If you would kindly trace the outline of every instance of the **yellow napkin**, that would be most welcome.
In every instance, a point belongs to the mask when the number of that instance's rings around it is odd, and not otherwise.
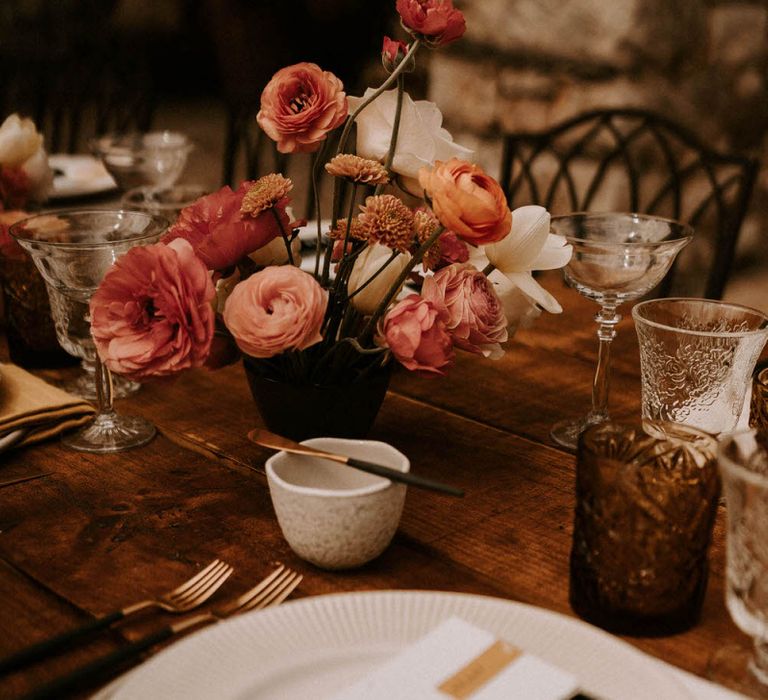
[[[74,427],[87,423],[95,413],[93,406],[84,400],[69,394],[53,386],[15,365],[0,363],[0,437],[13,431],[21,429],[27,431],[15,446],[27,445],[46,439]]]

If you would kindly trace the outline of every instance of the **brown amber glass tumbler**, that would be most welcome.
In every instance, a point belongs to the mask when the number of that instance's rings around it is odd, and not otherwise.
[[[48,295],[45,284],[33,261],[25,252],[13,257],[0,257],[0,290],[2,290],[6,322],[6,333],[9,355],[12,362],[24,368],[53,368],[74,365],[79,361],[67,353],[59,344],[51,314]]]
[[[580,435],[577,457],[576,504],[570,567],[570,602],[575,613],[590,622],[615,633],[648,636],[671,634],[690,628],[698,621],[708,578],[708,553],[720,489],[716,458],[717,443],[711,435],[690,427],[672,423],[645,423],[641,427],[606,423],[593,426]]]
[[[755,372],[753,379],[751,399],[749,425],[763,435],[768,435],[768,366],[764,366]]]

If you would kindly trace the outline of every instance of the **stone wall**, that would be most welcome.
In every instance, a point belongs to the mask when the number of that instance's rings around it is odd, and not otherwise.
[[[479,160],[492,173],[498,172],[500,152],[497,138],[505,131],[541,130],[587,109],[602,107],[639,107],[657,111],[685,125],[713,148],[758,156],[763,164],[747,221],[742,231],[742,251],[764,251],[768,225],[768,90],[768,2],[762,0],[458,0],[454,2],[466,15],[467,31],[463,39],[429,56],[427,96],[441,107],[447,127],[461,143],[477,148]]]

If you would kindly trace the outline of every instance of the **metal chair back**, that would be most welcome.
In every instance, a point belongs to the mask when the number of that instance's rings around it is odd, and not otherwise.
[[[577,211],[630,211],[667,217],[688,223],[695,229],[694,240],[679,256],[674,268],[657,290],[658,295],[702,296],[718,299],[722,297],[733,263],[740,230],[746,213],[758,170],[758,161],[752,158],[719,152],[705,145],[685,128],[660,115],[640,109],[604,109],[587,112],[542,132],[507,134],[504,138],[500,182],[512,207],[534,203],[547,207],[553,215]]]

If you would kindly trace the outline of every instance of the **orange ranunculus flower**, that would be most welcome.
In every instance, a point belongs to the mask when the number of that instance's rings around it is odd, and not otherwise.
[[[314,63],[303,62],[279,70],[268,83],[261,95],[261,108],[257,115],[257,123],[277,144],[280,153],[309,152],[317,151],[328,133],[340,125],[348,115],[348,101],[342,83],[333,73],[323,70]]]
[[[445,162],[437,161],[433,169],[423,168],[419,171],[419,182],[432,202],[432,209],[444,227],[454,232],[466,242],[476,245],[493,243],[505,237],[511,229],[512,215],[507,205],[506,198],[499,184],[478,166],[455,158]]]

